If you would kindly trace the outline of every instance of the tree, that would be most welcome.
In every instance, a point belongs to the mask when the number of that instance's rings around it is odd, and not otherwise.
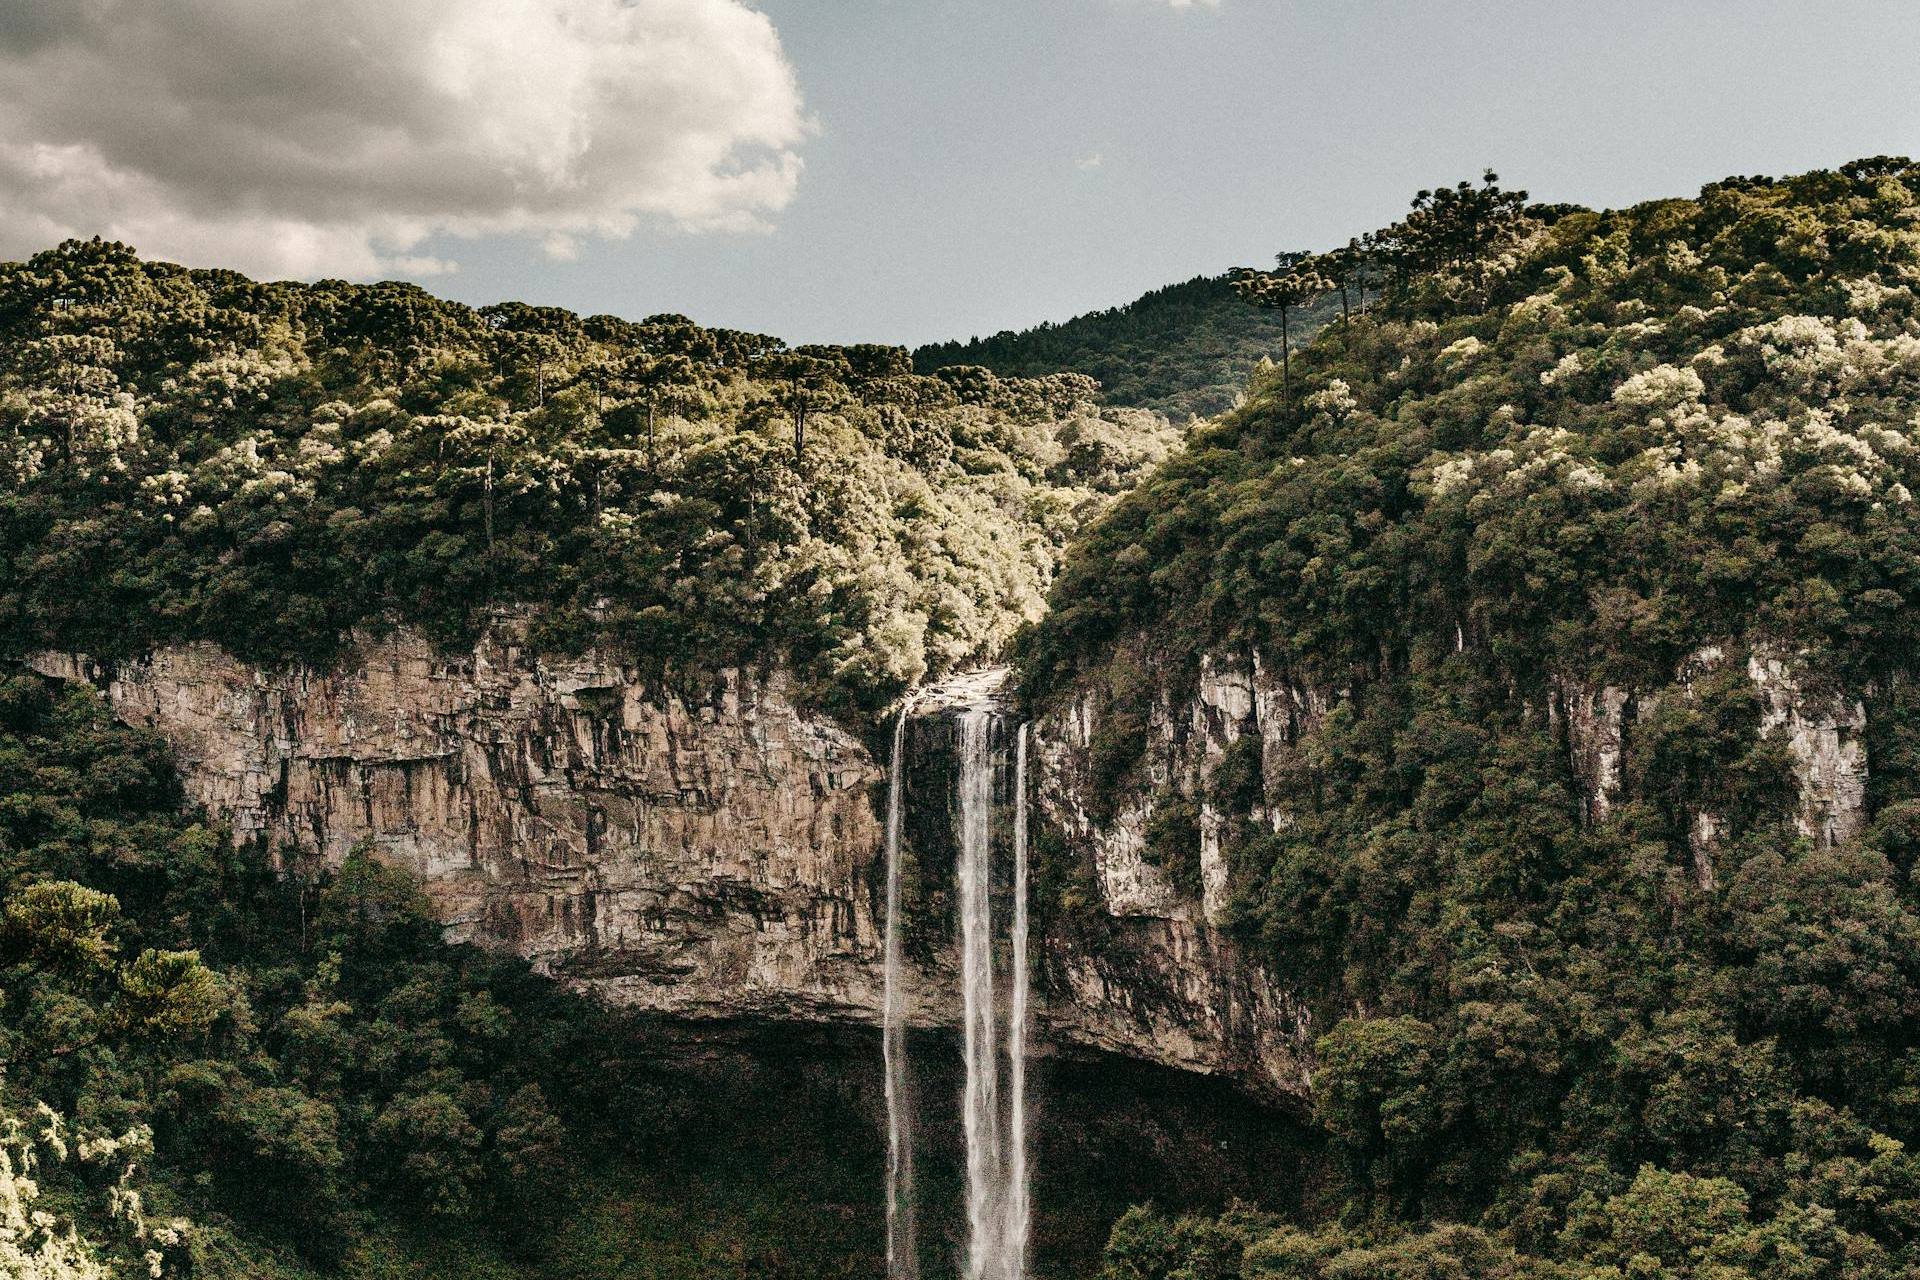
[[[662,410],[669,413],[688,414],[700,408],[707,400],[706,380],[698,366],[687,355],[667,354],[656,357],[638,355],[633,359],[631,376],[645,407],[645,433],[647,461],[650,467],[656,465],[656,416]]]
[[[1236,288],[1244,299],[1256,306],[1279,311],[1282,323],[1283,402],[1290,403],[1290,314],[1295,309],[1309,304],[1332,289],[1332,283],[1311,265],[1310,255],[1302,253],[1282,253],[1277,256],[1281,272],[1277,274],[1238,269],[1234,273]]]
[[[791,417],[795,462],[798,466],[804,459],[806,443],[806,422],[809,414],[830,407],[844,391],[844,383],[850,372],[846,356],[830,348],[805,347],[764,357],[758,365],[763,374],[776,384],[776,400]]]
[[[111,895],[68,881],[40,881],[19,890],[0,913],[0,972],[11,1001],[33,1014],[31,1022],[8,1045],[0,1066],[43,1066],[111,1039],[162,1039],[195,1033],[211,1025],[227,1007],[220,982],[193,951],[142,950],[130,963],[119,964],[120,903]]]
[[[1453,186],[1417,192],[1407,217],[1380,233],[1404,283],[1426,274],[1453,270],[1469,276],[1476,287],[1484,286],[1488,261],[1520,232],[1527,220],[1527,191],[1501,189],[1496,172],[1486,170],[1478,187],[1464,179]]]

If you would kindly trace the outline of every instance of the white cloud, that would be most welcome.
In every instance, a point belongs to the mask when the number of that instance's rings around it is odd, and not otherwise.
[[[20,256],[73,234],[125,239],[146,254],[279,276],[428,274],[453,265],[415,252],[430,235],[528,234],[557,259],[576,254],[580,237],[626,235],[648,217],[693,230],[755,228],[790,202],[801,170],[797,148],[808,128],[795,78],[770,21],[738,0],[32,0],[0,7],[0,255]]]
[[[1083,171],[1091,171],[1099,169],[1103,164],[1103,157],[1101,153],[1095,152],[1080,158],[1076,162],[1076,167]]]

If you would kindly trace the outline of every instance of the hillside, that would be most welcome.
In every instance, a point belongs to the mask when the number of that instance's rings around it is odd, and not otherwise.
[[[273,679],[302,692],[352,678],[356,653],[404,634],[429,655],[473,647],[506,614],[535,683],[590,647],[673,714],[710,724],[716,704],[673,693],[724,684],[723,669],[772,672],[809,710],[797,757],[867,728],[872,711],[923,678],[991,657],[1037,609],[1067,537],[1178,445],[1178,432],[1156,413],[1099,407],[1083,377],[1001,378],[979,368],[916,376],[901,348],[801,348],[662,315],[638,322],[507,304],[474,310],[399,284],[273,284],[142,260],[122,246],[92,240],[0,267],[0,1215],[0,1272],[95,1278],[94,1263],[195,1277],[808,1276],[877,1266],[876,1140],[859,1109],[870,1056],[818,1045],[801,1070],[780,1040],[695,1045],[575,994],[515,956],[447,942],[415,864],[368,840],[338,849],[233,836],[230,807],[191,804],[166,738],[115,722],[106,699],[32,674],[22,660],[42,650],[131,663],[202,641],[258,672],[214,695],[214,724]],[[715,858],[714,826],[765,858],[769,832],[726,825],[742,789],[720,776],[710,811],[675,757],[608,721],[590,689],[580,713],[610,748],[666,777],[593,800],[676,815],[708,835],[688,856]],[[485,742],[515,799],[539,808],[525,768],[567,770],[573,745],[547,719],[513,760]],[[471,773],[408,740],[386,776],[404,801],[438,762],[451,797]],[[557,813],[508,833],[504,883],[526,883]],[[832,910],[849,926],[870,848],[832,859]],[[410,825],[397,839],[477,884],[476,858]],[[317,771],[359,797],[342,814],[373,816],[376,803],[335,750]],[[869,805],[858,757],[822,783]],[[713,768],[766,786],[767,767],[722,754]],[[628,867],[661,861],[636,818]],[[605,813],[577,802],[590,856]],[[852,843],[872,827],[849,820],[822,835]],[[386,718],[432,715],[432,691]],[[370,723],[328,726],[364,743]]]
[[[914,369],[925,374],[950,366],[983,366],[1004,377],[1034,377],[1063,372],[1082,374],[1098,381],[1103,404],[1153,409],[1182,424],[1192,417],[1209,417],[1231,408],[1259,361],[1278,358],[1282,327],[1277,314],[1248,306],[1235,292],[1227,276],[1201,277],[1151,291],[1130,304],[1020,331],[920,347],[913,352]],[[1292,342],[1303,345],[1319,325],[1340,313],[1338,298],[1328,296],[1291,319]]]
[[[664,669],[712,668],[780,654],[805,675],[812,699],[841,708],[872,708],[924,677],[992,656],[1021,620],[1035,615],[1065,536],[1176,444],[1177,432],[1155,414],[1097,407],[1082,377],[1000,378],[980,369],[913,375],[903,348],[801,348],[662,315],[638,322],[507,303],[475,310],[400,284],[272,284],[141,260],[121,245],[74,242],[0,269],[0,643],[13,654],[43,646],[120,657],[166,641],[210,639],[247,658],[329,660],[354,628],[412,624],[446,640],[467,635],[500,606],[542,606],[545,644],[567,650],[598,641]]]
[[[1738,178],[1621,211],[1534,208],[1495,187],[1443,190],[1379,236],[1386,298],[1369,316],[1327,326],[1295,365],[1292,396],[1270,378],[1088,532],[1021,649],[1030,700],[1094,719],[1092,771],[1111,814],[1148,814],[1146,860],[1296,984],[1318,1028],[1314,1120],[1339,1173],[1326,1195],[1327,1227],[1242,1212],[1215,1221],[1130,1215],[1110,1246],[1108,1276],[1894,1277],[1918,1267],[1920,915],[1913,828],[1920,805],[1915,596],[1920,590],[1920,166],[1881,158],[1786,179]],[[1191,708],[1257,725],[1182,776],[1159,745]],[[1055,883],[1085,883],[1089,842],[1114,850],[1112,833],[1056,848]]]
[[[959,749],[969,739],[983,900],[1030,886],[1043,1136],[1034,1184],[1038,1274],[1072,1273],[1119,1210],[1104,1279],[1897,1280],[1920,1270],[1920,627],[1920,165],[1884,158],[1609,211],[1533,205],[1493,179],[1430,192],[1350,255],[1249,283],[1273,298],[1325,270],[1363,281],[1373,305],[1326,321],[1285,372],[1255,362],[1241,404],[1183,434],[1158,413],[1098,402],[1087,371],[998,373],[976,361],[916,373],[897,347],[798,348],[665,315],[637,322],[510,305],[471,310],[402,285],[267,285],[74,241],[0,273],[0,1271],[95,1280],[98,1264],[216,1278],[876,1275],[883,1269],[880,916],[898,865],[922,1065],[927,1275],[962,1256],[954,1017]],[[1190,296],[1096,318],[1057,349],[1101,358],[1172,332],[1163,386],[1194,392],[1191,334],[1269,318],[1204,281]],[[902,690],[998,655],[1016,660],[1021,707],[928,705],[891,771],[874,722]],[[985,845],[1025,815],[1033,864],[996,883]],[[1199,1088],[1202,1071],[1248,1090],[1233,1103]]]

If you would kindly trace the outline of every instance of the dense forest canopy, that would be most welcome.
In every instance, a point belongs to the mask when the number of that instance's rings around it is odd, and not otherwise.
[[[1636,1277],[1648,1280],[1909,1276],[1920,1260],[1920,885],[1915,885],[1920,703],[1914,693],[1920,562],[1920,165],[1884,157],[1786,179],[1730,178],[1699,194],[1607,212],[1533,206],[1489,182],[1424,193],[1405,221],[1354,247],[1382,284],[1379,305],[1329,325],[1294,360],[1290,390],[1273,374],[1090,530],[1021,651],[1032,697],[1091,687],[1106,705],[1096,767],[1115,789],[1129,785],[1150,703],[1211,653],[1254,650],[1291,685],[1328,692],[1325,720],[1274,761],[1230,751],[1204,799],[1224,815],[1232,927],[1310,1000],[1318,1030],[1314,1112],[1330,1158],[1321,1227],[1237,1212],[1215,1221],[1132,1214],[1114,1232],[1110,1277]],[[1787,746],[1766,734],[1746,652],[1778,655],[1806,686],[1865,703],[1866,830],[1836,844],[1802,834]],[[1609,685],[1642,694],[1618,804],[1603,819],[1584,807],[1555,696]]]
[[[1065,372],[1090,376],[1100,384],[1103,404],[1154,409],[1179,422],[1215,415],[1232,407],[1259,362],[1279,357],[1282,325],[1279,317],[1241,304],[1228,277],[1199,277],[1150,292],[1129,304],[1030,329],[920,347],[913,352],[914,367],[924,374],[955,365],[982,365],[1005,377],[1033,377]],[[1296,343],[1306,340],[1318,325],[1339,312],[1338,299],[1329,295],[1294,318],[1292,337]]]
[[[410,623],[451,641],[501,605],[542,605],[543,639],[555,647],[602,643],[661,667],[787,656],[826,705],[870,709],[928,674],[992,654],[1022,620],[1035,616],[1062,543],[1081,521],[1177,445],[1177,432],[1156,414],[1099,407],[1086,377],[1001,378],[978,366],[917,376],[899,347],[799,347],[664,315],[637,322],[516,304],[469,309],[403,284],[271,284],[140,260],[120,244],[73,241],[0,273],[0,646],[73,648],[108,658],[177,639],[212,639],[249,658],[329,660],[354,627]]]

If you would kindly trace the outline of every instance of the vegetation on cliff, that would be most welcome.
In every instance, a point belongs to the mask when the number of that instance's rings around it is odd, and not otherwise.
[[[309,1280],[313,1277],[806,1277],[877,1269],[881,1227],[869,1193],[880,1146],[832,1062],[715,1070],[712,1051],[679,1057],[673,1041],[530,972],[524,962],[445,942],[431,905],[405,873],[358,854],[334,870],[302,862],[282,869],[185,810],[168,749],[156,736],[115,723],[94,691],[10,672],[0,679],[0,1233],[0,1274],[50,1280],[156,1275],[217,1280]]]
[[[212,639],[249,658],[330,660],[353,627],[409,623],[456,640],[499,605],[540,605],[549,645],[604,643],[656,667],[713,666],[784,655],[823,703],[846,710],[875,706],[924,676],[992,653],[1039,605],[1065,537],[1178,443],[1178,433],[1156,414],[1098,407],[1083,376],[1004,379],[976,366],[917,376],[898,347],[789,348],[765,336],[701,328],[676,315],[635,322],[514,304],[468,309],[402,284],[271,284],[140,260],[121,245],[77,241],[0,270],[0,648],[66,647],[109,658],[180,639]]]
[[[1229,277],[1200,277],[1149,292],[1130,304],[1020,331],[917,347],[913,354],[914,367],[924,374],[955,365],[981,365],[1004,377],[1039,377],[1060,373],[1082,374],[1098,381],[1102,404],[1153,409],[1180,423],[1221,413],[1234,405],[1254,368],[1281,351],[1281,317],[1241,305]],[[1331,294],[1292,318],[1292,340],[1298,344],[1341,309]]]
[[[1033,696],[1090,688],[1106,707],[1095,764],[1115,794],[1131,786],[1151,699],[1196,674],[1201,653],[1256,652],[1284,684],[1330,694],[1331,710],[1279,758],[1216,772],[1234,928],[1312,998],[1319,1035],[1314,1115],[1339,1175],[1325,1208],[1339,1223],[1310,1232],[1245,1212],[1213,1223],[1132,1216],[1114,1233],[1112,1276],[1892,1277],[1920,1268],[1920,889],[1914,882],[1920,751],[1913,684],[1920,571],[1920,166],[1881,158],[1787,179],[1740,178],[1617,212],[1530,207],[1465,183],[1365,244],[1383,274],[1380,306],[1330,325],[1293,362],[1291,393],[1271,376],[1088,533],[1021,652]],[[1865,704],[1870,783],[1864,832],[1835,844],[1803,834],[1787,744],[1764,733],[1747,649],[1781,655],[1808,687]],[[1612,813],[1592,812],[1568,748],[1565,695],[1608,686],[1645,694]]]

